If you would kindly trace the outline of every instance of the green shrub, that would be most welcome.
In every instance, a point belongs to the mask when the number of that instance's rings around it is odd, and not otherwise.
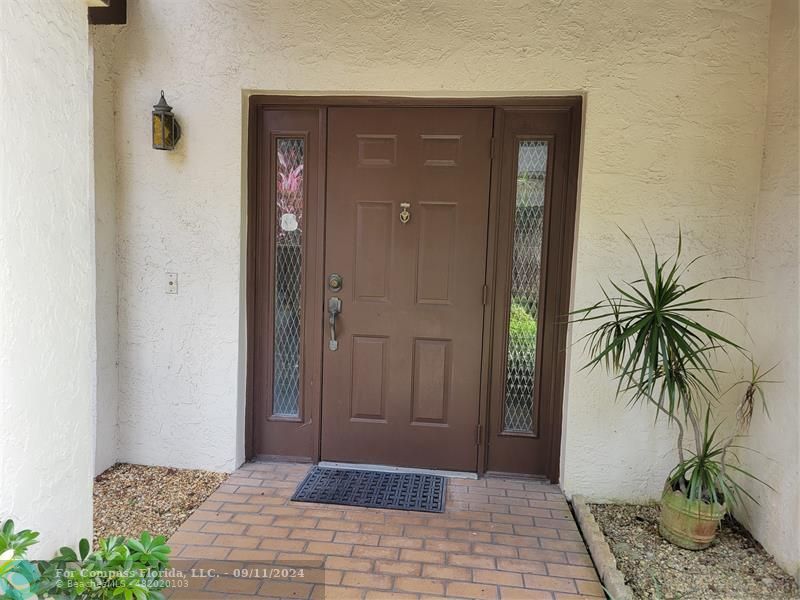
[[[0,598],[8,598],[12,600],[22,600],[35,597],[35,593],[32,589],[40,579],[40,575],[36,566],[24,559],[27,549],[37,542],[38,533],[29,530],[15,531],[13,521],[7,519],[0,529]]]
[[[51,561],[41,561],[35,564],[25,560],[27,549],[36,542],[39,534],[28,530],[15,532],[13,521],[7,520],[0,529],[0,597],[18,600],[34,599],[38,596],[68,599],[77,598],[135,600],[157,600],[163,598],[161,590],[166,586],[161,573],[168,567],[170,550],[163,536],[154,537],[145,531],[138,539],[113,536],[99,541],[99,549],[91,551],[88,540],[82,538],[76,550],[64,546]]]
[[[509,321],[509,345],[513,348],[528,345],[535,345],[537,330],[537,321],[521,303],[513,302],[511,306]]]

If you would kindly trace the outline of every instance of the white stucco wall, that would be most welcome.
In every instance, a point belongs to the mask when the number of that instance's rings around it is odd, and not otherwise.
[[[755,274],[782,238],[758,241],[773,226],[790,236],[792,226],[781,217],[792,203],[761,180],[766,115],[770,1],[653,0],[541,3],[494,1],[327,2],[219,0],[215,2],[140,0],[129,5],[128,24],[113,41],[98,40],[112,56],[115,99],[116,190],[119,308],[119,460],[229,470],[242,461],[244,338],[242,301],[245,101],[247,91],[451,96],[585,94],[585,124],[574,292],[576,307],[598,298],[597,283],[610,277],[633,277],[638,268],[616,227],[621,226],[645,243],[644,222],[664,251],[671,249],[679,223],[683,229],[687,256],[705,253],[710,257],[691,270],[691,277]],[[652,414],[612,403],[613,385],[601,375],[578,371],[585,358],[577,348],[569,355],[562,460],[562,483],[567,494],[582,493],[598,500],[648,500],[659,496],[665,475],[674,463],[674,433],[652,423]],[[185,133],[176,153],[161,153],[150,149],[149,113],[163,87]],[[761,540],[773,534],[785,513],[799,510],[790,485],[755,511],[754,529]],[[767,544],[786,565],[791,560],[791,534],[783,534],[780,543]],[[165,295],[164,273],[179,272],[179,295]],[[797,461],[790,441],[771,449],[791,453],[784,466]],[[788,340],[771,354],[798,357]],[[787,403],[796,398],[796,381],[780,391]],[[786,254],[773,278],[780,280],[793,259]],[[773,122],[768,135],[773,148],[783,143]],[[755,199],[765,211],[753,226]],[[768,518],[763,515],[779,505],[789,507]],[[729,286],[719,292],[726,295],[747,291]],[[799,437],[796,424],[786,439]],[[744,336],[729,323],[730,335]],[[733,307],[743,317],[746,307]]]
[[[116,90],[112,67],[114,38],[119,28],[111,26],[91,26],[90,41],[94,48],[94,92],[93,103],[94,179],[96,222],[96,270],[97,370],[97,415],[95,473],[99,474],[117,461],[118,425],[117,419],[119,383],[117,365],[118,330],[117,325],[118,288],[117,273],[116,204],[115,200],[116,188],[115,117],[114,110]]]
[[[91,165],[91,74],[85,3],[75,0],[53,1],[3,0],[0,4],[0,230],[0,410],[3,432],[0,436],[0,520],[12,516],[19,525],[42,532],[41,543],[33,548],[33,557],[50,558],[57,548],[91,534],[93,453],[94,447],[95,318],[94,213]]]
[[[759,298],[751,304],[746,321],[755,341],[757,356],[764,368],[779,364],[770,378],[782,383],[765,386],[771,418],[767,419],[759,409],[753,420],[750,437],[743,443],[759,453],[741,452],[748,470],[757,473],[774,487],[775,492],[755,484],[749,487],[761,506],[751,505],[739,515],[770,552],[774,554],[785,568],[800,578],[800,248],[800,170],[798,148],[798,76],[800,69],[798,58],[798,2],[794,0],[774,0],[771,20],[766,138],[760,190],[754,216],[752,256],[750,267],[754,295]]]
[[[586,112],[574,302],[580,306],[597,298],[596,283],[611,275],[634,274],[635,266],[616,225],[644,240],[643,220],[659,241],[683,226],[689,253],[706,252],[714,257],[694,271],[699,275],[746,274],[753,199],[758,195],[767,66],[768,0],[724,4],[715,0],[531,3],[523,2],[273,2],[141,0],[129,6],[128,24],[117,41],[114,65],[118,80],[116,133],[119,261],[120,459],[231,470],[243,456],[237,434],[244,399],[240,377],[244,348],[241,325],[243,121],[242,91],[460,95],[586,93]],[[582,492],[601,499],[655,497],[672,462],[672,434],[652,425],[652,416],[612,404],[612,385],[601,376],[577,372],[583,358],[574,355],[569,366],[562,479],[568,493]],[[185,130],[178,151],[168,154],[150,149],[148,113],[163,87]],[[164,272],[179,272],[180,294],[164,294]]]

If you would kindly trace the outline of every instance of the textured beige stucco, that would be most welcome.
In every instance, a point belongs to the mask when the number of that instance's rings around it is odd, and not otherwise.
[[[782,383],[765,386],[770,408],[770,420],[757,410],[749,438],[743,443],[759,453],[741,452],[749,471],[757,473],[774,487],[775,492],[759,485],[749,485],[761,506],[751,505],[739,514],[768,550],[777,556],[783,565],[800,579],[800,289],[800,158],[798,154],[798,76],[800,70],[798,39],[798,0],[774,0],[770,35],[768,105],[766,115],[766,137],[760,191],[754,217],[752,256],[750,270],[753,281],[753,295],[759,298],[748,306],[747,324],[756,343],[756,355],[765,368],[778,364],[771,378]]]
[[[691,276],[747,275],[754,203],[759,194],[766,100],[769,1],[669,0],[529,2],[517,1],[334,1],[328,2],[219,0],[212,2],[141,0],[129,4],[128,25],[122,29],[112,50],[116,91],[117,210],[119,310],[119,452],[122,460],[231,470],[242,458],[244,338],[242,300],[244,129],[243,97],[247,92],[380,94],[450,96],[585,94],[585,124],[574,291],[576,306],[597,300],[599,283],[610,277],[635,276],[636,265],[617,227],[623,227],[644,244],[645,225],[666,252],[680,223],[689,255],[705,252],[710,258],[692,269]],[[601,375],[578,371],[584,357],[577,349],[569,353],[561,479],[566,491],[598,499],[644,500],[656,497],[674,460],[672,435],[646,411],[630,410],[612,401],[613,385]],[[182,124],[184,137],[173,154],[150,149],[149,113],[162,87]],[[179,295],[164,294],[164,272],[179,272]]]
[[[85,3],[77,1],[3,0],[0,4],[0,269],[0,487],[0,519],[13,518],[19,526],[41,531],[41,541],[30,552],[33,558],[50,558],[57,547],[76,544],[80,536],[90,537],[92,525],[92,462],[94,446],[95,318],[94,216],[91,164],[91,69]]]

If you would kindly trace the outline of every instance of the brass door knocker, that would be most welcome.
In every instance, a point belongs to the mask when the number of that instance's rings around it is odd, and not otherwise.
[[[410,221],[411,215],[408,209],[410,208],[411,204],[404,202],[399,204],[402,209],[399,216],[401,224],[405,224]]]

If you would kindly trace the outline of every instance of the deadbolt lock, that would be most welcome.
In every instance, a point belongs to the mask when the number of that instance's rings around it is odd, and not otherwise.
[[[329,290],[333,292],[337,292],[341,291],[343,284],[343,280],[342,276],[336,273],[332,273],[328,279],[328,286]]]

